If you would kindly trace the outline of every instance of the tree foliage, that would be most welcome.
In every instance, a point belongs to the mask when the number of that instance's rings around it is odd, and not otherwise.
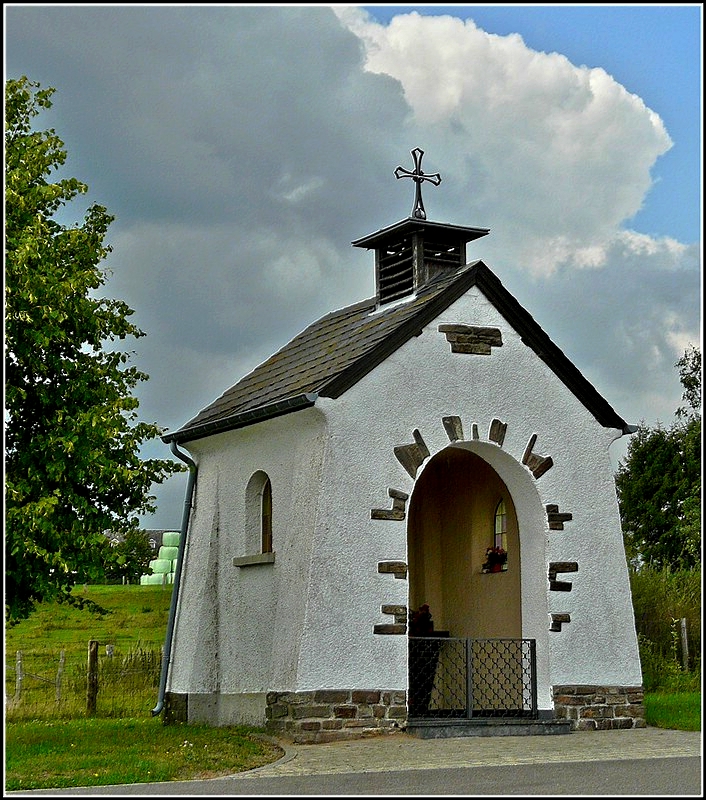
[[[154,557],[154,553],[150,545],[145,531],[132,528],[126,533],[123,539],[114,545],[106,539],[106,550],[111,552],[106,554],[105,567],[105,577],[108,582],[119,582],[138,583],[141,576],[145,574],[153,574],[149,564]]]
[[[630,441],[625,461],[618,466],[616,482],[627,555],[634,567],[645,564],[655,568],[690,569],[701,562],[701,419],[700,411],[701,393],[701,352],[692,345],[677,363],[684,392],[682,398],[687,404],[675,410],[676,420],[670,428],[640,426]]]
[[[81,224],[66,227],[54,215],[88,187],[73,177],[49,182],[49,176],[65,162],[67,154],[54,130],[33,131],[34,117],[50,108],[53,91],[23,78],[5,81],[5,200],[6,408],[5,414],[6,478],[6,621],[15,622],[28,616],[38,602],[54,599],[82,606],[87,603],[71,594],[72,585],[103,573],[103,530],[126,533],[137,526],[137,515],[155,510],[148,490],[182,468],[169,460],[140,460],[140,446],[161,433],[155,425],[137,421],[138,402],[131,390],[148,376],[129,364],[131,353],[119,350],[117,341],[145,335],[128,319],[133,312],[124,302],[98,296],[107,276],[99,266],[112,249],[104,241],[112,217],[100,204],[89,207]]]

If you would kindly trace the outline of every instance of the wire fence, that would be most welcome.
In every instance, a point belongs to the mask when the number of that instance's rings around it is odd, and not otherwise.
[[[5,675],[5,702],[6,720],[73,718],[84,716],[123,717],[150,716],[152,708],[156,705],[161,672],[162,648],[144,648],[139,643],[122,650],[110,644],[102,646],[93,639],[82,647],[67,647],[59,650],[47,649],[18,650],[14,654],[6,652]]]

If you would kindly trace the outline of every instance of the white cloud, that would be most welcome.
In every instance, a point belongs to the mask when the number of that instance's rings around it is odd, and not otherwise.
[[[396,16],[387,27],[379,24],[357,9],[338,9],[339,17],[359,36],[366,49],[366,69],[398,79],[414,114],[414,124],[433,142],[433,151],[456,153],[447,164],[457,183],[474,193],[473,205],[494,221],[512,223],[516,243],[526,243],[516,253],[535,272],[549,273],[568,261],[579,267],[602,265],[596,237],[607,242],[622,223],[631,218],[639,209],[651,185],[650,168],[673,145],[659,116],[600,68],[577,67],[559,53],[539,53],[528,48],[519,35],[502,36],[486,33],[471,22],[448,16],[428,17],[414,13]]]

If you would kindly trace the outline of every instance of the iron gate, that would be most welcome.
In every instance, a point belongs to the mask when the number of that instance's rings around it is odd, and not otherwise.
[[[507,717],[537,718],[536,660],[534,639],[468,639],[429,637],[409,637],[408,714],[410,718],[470,718]]]

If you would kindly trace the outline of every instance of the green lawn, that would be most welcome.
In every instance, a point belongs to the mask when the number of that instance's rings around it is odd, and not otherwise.
[[[663,728],[693,731],[701,731],[701,692],[681,692],[667,693],[655,692],[645,694],[645,712],[648,725]]]
[[[6,724],[6,769],[5,787],[6,791],[83,786],[98,786],[209,778],[255,768],[276,760],[283,754],[282,749],[259,737],[256,729],[244,727],[213,727],[201,725],[164,725],[160,719],[93,719],[30,721]]]

